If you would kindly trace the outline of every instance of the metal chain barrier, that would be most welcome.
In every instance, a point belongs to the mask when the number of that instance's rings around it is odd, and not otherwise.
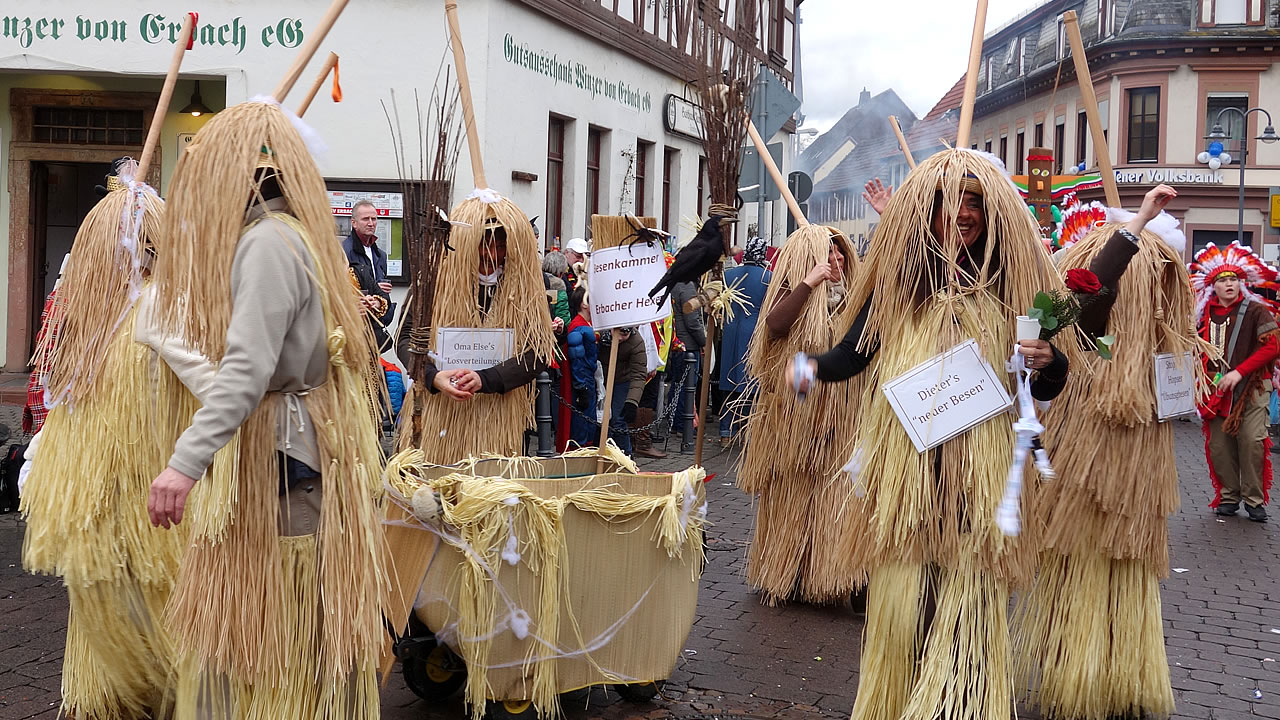
[[[673,383],[671,387],[681,389],[672,393],[672,398],[660,414],[648,425],[636,428],[629,428],[622,432],[627,435],[632,436],[654,430],[661,426],[663,422],[671,419],[693,366],[687,363],[679,383]],[[587,416],[559,394],[556,388],[556,383],[552,383],[550,390],[553,399],[570,410],[572,414],[590,423],[598,426],[599,422],[596,418]]]

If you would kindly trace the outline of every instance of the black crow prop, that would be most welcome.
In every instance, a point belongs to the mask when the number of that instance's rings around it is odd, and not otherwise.
[[[658,304],[665,303],[674,284],[689,281],[695,281],[713,268],[722,256],[727,256],[730,251],[730,243],[721,226],[726,217],[712,214],[703,225],[696,235],[676,256],[671,266],[658,283],[649,293],[649,298],[662,291]]]

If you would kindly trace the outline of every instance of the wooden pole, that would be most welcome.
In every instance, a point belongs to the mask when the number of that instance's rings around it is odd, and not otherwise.
[[[987,0],[977,0],[977,4],[969,59],[956,143],[956,147],[968,147],[977,89],[978,73],[980,68],[987,10]]]
[[[302,117],[305,113],[323,85],[333,69],[338,63],[339,57],[336,53],[330,52],[327,57],[321,71],[299,107],[296,113],[298,117]]]
[[[142,155],[138,164],[135,180],[144,182],[158,144],[162,126],[169,107],[184,55],[194,31],[194,16],[188,12],[185,19],[177,41],[171,61],[146,138]]]
[[[945,138],[939,138],[939,141],[948,149],[952,149],[952,144]]]
[[[798,226],[805,226],[809,224],[788,186],[779,169],[774,162],[765,142],[751,120],[746,119],[748,132],[766,169],[779,189]],[[759,180],[763,183],[763,177]]]
[[[301,50],[291,66],[271,96],[278,102],[283,103],[286,97],[300,76],[306,65],[314,55],[347,4],[349,0],[332,0],[330,7],[305,42]]]
[[[604,402],[602,412],[601,428],[598,446],[602,450],[597,463],[597,473],[603,472],[605,459],[603,452],[608,440],[612,398],[616,378],[617,360],[621,343],[621,330],[616,328],[611,330],[611,348],[606,376],[606,382]]]
[[[1100,113],[1075,10],[1067,10],[1063,16],[1065,30],[1069,43],[1079,85],[1089,124],[1104,188],[1107,205],[1114,208],[1121,208],[1121,202],[1107,141],[1103,131]]]
[[[701,373],[702,381],[702,388],[699,403],[698,419],[699,421],[696,435],[695,454],[695,466],[702,466],[703,451],[707,424],[707,413],[709,400],[710,380],[710,374],[716,330],[714,315],[710,312],[710,308],[703,308],[706,312],[706,344],[703,349],[703,357]]]
[[[463,119],[467,134],[474,184],[476,188],[483,189],[488,187],[483,165],[480,141],[476,124],[473,102],[466,64],[466,60],[457,15],[457,0],[447,0],[445,6],[454,61],[458,75],[460,98],[463,108]]]
[[[896,116],[889,115],[889,120],[908,165],[911,169],[915,169],[916,163],[910,149]]]

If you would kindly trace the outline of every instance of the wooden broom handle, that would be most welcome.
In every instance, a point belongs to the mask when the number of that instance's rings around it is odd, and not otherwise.
[[[617,358],[622,340],[620,329],[611,329],[611,341],[612,345],[606,375],[606,386],[598,446],[599,450],[599,456],[597,462],[597,475],[603,472],[605,460],[604,449],[606,448],[610,429],[612,395],[615,387],[617,367]]]
[[[779,169],[774,162],[765,142],[752,122],[748,117],[746,121],[748,132],[766,168],[782,195],[797,225],[802,227],[810,224],[804,215],[789,188]],[[763,183],[764,178],[758,180]]]
[[[987,0],[977,0],[975,19],[971,43],[970,55],[958,128],[956,144],[958,148],[968,147],[976,97],[978,74],[981,64],[987,8]]]
[[[911,169],[915,169],[916,163],[907,143],[906,139],[900,127],[897,117],[890,114],[889,120],[908,165]]]
[[[1121,208],[1121,202],[1107,141],[1103,131],[1100,113],[1075,10],[1067,10],[1063,17],[1066,35],[1069,43],[1079,85],[1089,124],[1104,188],[1107,205],[1114,208]]]
[[[163,123],[168,110],[183,58],[194,31],[194,17],[187,12],[171,61],[148,132],[144,145],[143,152],[136,171],[135,180],[144,183],[158,143]]]
[[[321,44],[347,4],[349,0],[332,0],[331,5],[304,44],[300,52],[271,96],[277,101],[282,103]]]
[[[298,117],[302,117],[305,113],[323,85],[331,72],[340,59],[336,53],[330,52],[327,57],[319,75],[308,92],[296,113]]]
[[[460,98],[463,109],[463,119],[467,134],[474,185],[476,189],[483,189],[488,187],[483,165],[480,141],[476,124],[465,54],[461,38],[460,28],[457,16],[457,0],[446,0],[445,7],[455,65],[458,75]]]

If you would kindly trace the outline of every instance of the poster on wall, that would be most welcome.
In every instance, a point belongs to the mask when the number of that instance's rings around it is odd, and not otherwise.
[[[359,200],[366,199],[372,202],[377,213],[376,245],[387,255],[387,274],[390,279],[402,279],[405,273],[403,243],[403,194],[396,192],[376,192],[344,189],[340,190],[329,189],[328,194],[330,207],[336,223],[338,236],[344,239],[350,234],[352,208]]]

